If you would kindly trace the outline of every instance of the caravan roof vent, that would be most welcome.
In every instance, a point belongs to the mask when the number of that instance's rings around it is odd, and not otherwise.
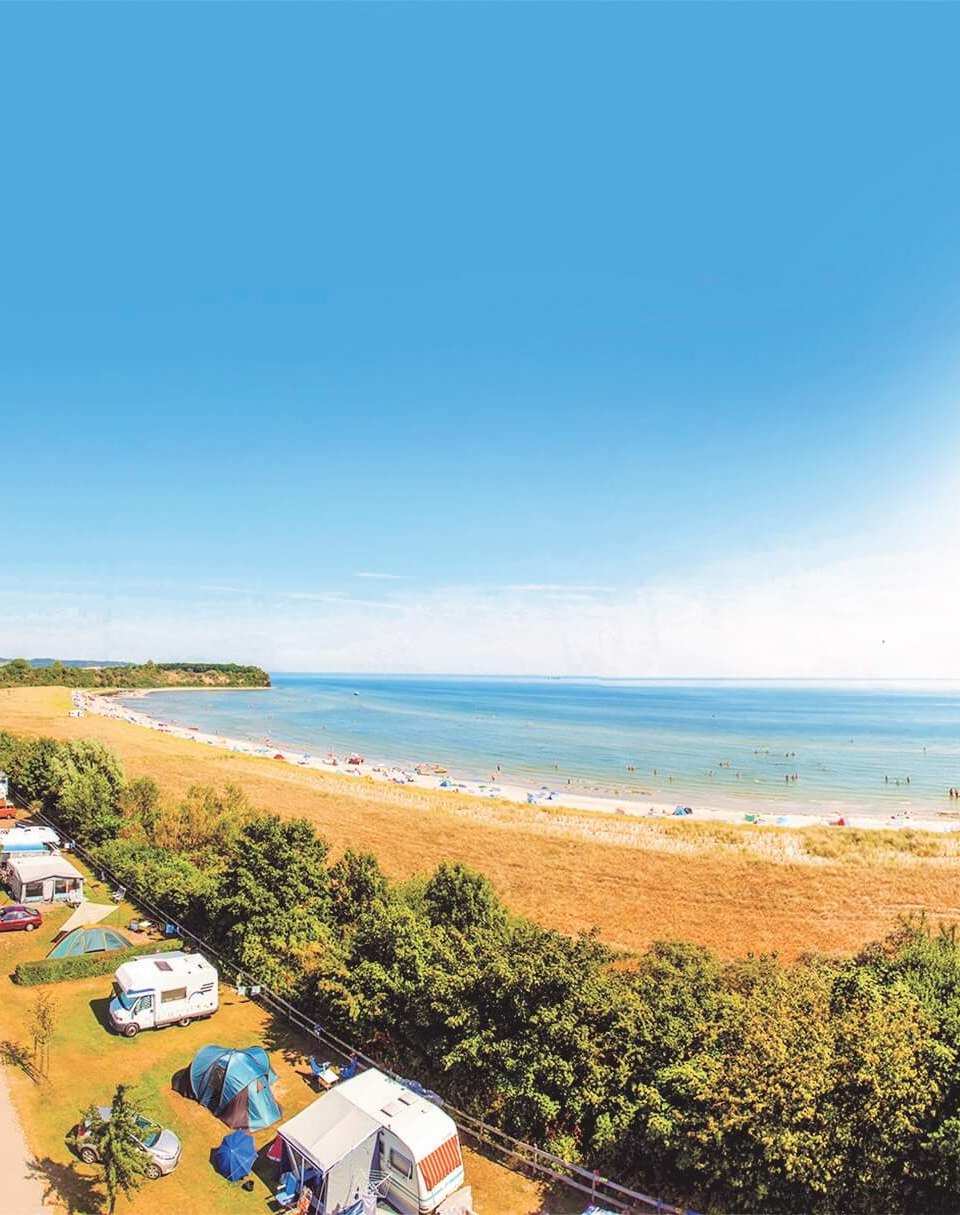
[[[388,1117],[393,1117],[402,1112],[403,1106],[399,1100],[394,1100],[382,1106],[382,1113]]]
[[[172,972],[172,968],[168,962],[162,960],[160,961],[155,961],[156,967],[162,971]]]

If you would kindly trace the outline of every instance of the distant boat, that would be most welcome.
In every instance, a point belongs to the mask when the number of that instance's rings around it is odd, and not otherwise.
[[[352,693],[353,696],[358,696],[361,694],[357,691],[355,689]]]

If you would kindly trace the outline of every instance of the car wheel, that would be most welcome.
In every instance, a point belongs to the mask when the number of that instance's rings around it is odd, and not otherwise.
[[[122,1031],[123,1035],[129,1038],[135,1037],[139,1031],[139,1027],[135,1022],[125,1025]]]
[[[144,1171],[147,1178],[151,1180],[156,1180],[162,1176],[161,1168],[155,1163],[151,1163],[146,1166]]]
[[[35,931],[36,925],[32,923],[25,924],[25,931],[30,932]]]
[[[187,1017],[180,1019],[177,1023],[179,1027],[186,1027],[191,1024],[192,1018]]]
[[[96,1163],[98,1158],[96,1150],[91,1147],[84,1147],[79,1151],[80,1158],[84,1163],[91,1164]]]

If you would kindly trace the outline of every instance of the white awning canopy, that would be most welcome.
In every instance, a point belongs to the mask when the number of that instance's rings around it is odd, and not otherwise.
[[[53,878],[70,878],[83,881],[83,875],[68,861],[60,855],[14,858],[9,861],[11,871],[22,883],[47,880]]]
[[[65,935],[76,928],[88,926],[99,922],[116,909],[116,905],[106,905],[85,901],[76,909],[60,929],[58,935]]]
[[[333,1089],[279,1128],[279,1133],[292,1148],[325,1173],[357,1147],[379,1131],[381,1124]]]

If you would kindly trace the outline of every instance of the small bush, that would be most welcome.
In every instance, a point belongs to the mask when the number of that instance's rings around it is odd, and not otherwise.
[[[14,971],[14,981],[21,985],[32,985],[52,983],[113,973],[121,963],[143,955],[183,949],[183,943],[175,938],[162,941],[152,942],[129,949],[94,953],[74,958],[50,959],[20,963]]]

